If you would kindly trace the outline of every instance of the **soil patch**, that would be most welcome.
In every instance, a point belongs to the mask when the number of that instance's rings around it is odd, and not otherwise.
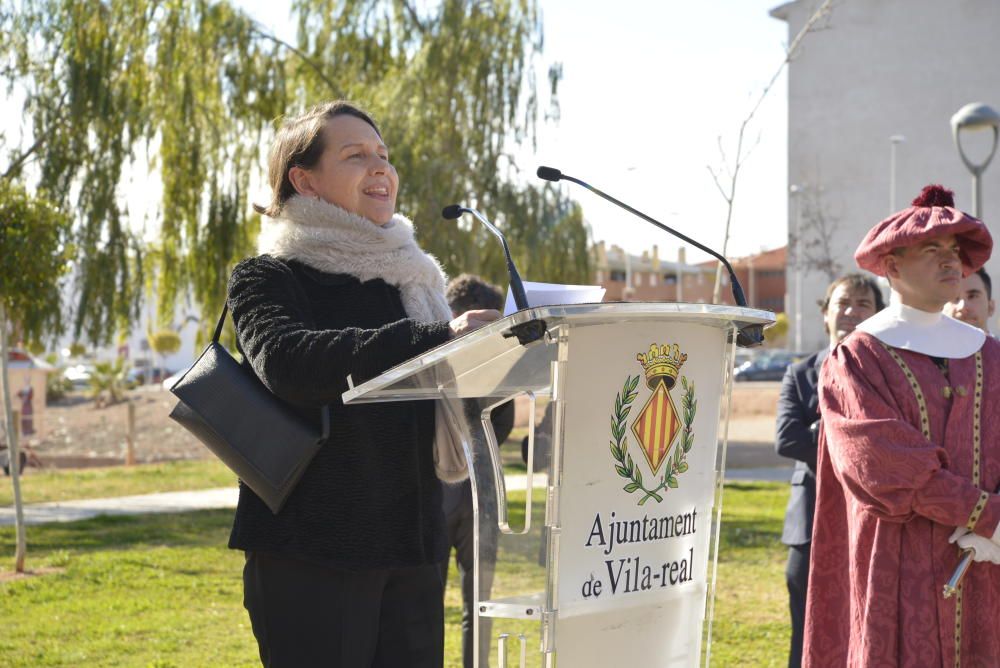
[[[733,384],[732,397],[732,418],[765,416],[775,419],[776,411],[781,386],[781,382],[738,382]]]
[[[96,408],[94,403],[82,394],[72,393],[62,400],[48,404],[39,432],[25,439],[26,444],[44,465],[56,468],[71,468],[96,465],[106,466],[124,461],[128,427],[128,403],[123,402],[103,408]],[[203,459],[213,457],[207,448],[168,417],[177,399],[166,390],[151,386],[129,391],[126,395],[127,401],[135,405],[135,452],[138,463],[182,459]]]
[[[94,402],[81,393],[71,393],[65,399],[48,404],[40,432],[27,438],[25,442],[45,467],[72,468],[116,465],[124,462],[128,423],[128,405],[124,402],[103,408],[96,408]],[[136,407],[136,458],[139,463],[185,459],[209,459],[213,456],[207,448],[168,417],[177,399],[166,390],[150,386],[129,391],[126,396]],[[774,418],[780,383],[734,383],[729,439],[731,443],[773,443]],[[526,426],[526,402],[519,397],[516,425]]]
[[[0,571],[0,584],[16,581],[39,576],[59,574],[64,572],[66,568],[56,567],[39,567],[41,568],[29,569],[22,573],[18,573],[14,571]]]

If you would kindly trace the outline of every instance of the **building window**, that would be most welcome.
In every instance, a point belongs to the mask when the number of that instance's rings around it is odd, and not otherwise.
[[[762,270],[753,272],[756,278],[763,279],[778,279],[783,278],[785,274],[784,270],[777,270],[772,269],[768,270]]]
[[[626,278],[625,272],[618,270],[610,270],[610,281],[615,282],[624,282]]]
[[[676,285],[678,281],[677,279],[677,275],[672,273],[663,274],[664,285]]]
[[[634,287],[641,287],[642,283],[642,274],[636,273],[635,275],[634,273],[633,281]]]
[[[657,282],[658,276],[656,273],[650,273],[649,278],[649,280],[650,286],[654,287],[657,286]]]
[[[760,300],[759,307],[769,311],[778,312],[782,310],[784,299],[779,297],[765,298]]]
[[[596,283],[601,284],[603,281],[603,273],[601,270],[597,270],[596,273]]]

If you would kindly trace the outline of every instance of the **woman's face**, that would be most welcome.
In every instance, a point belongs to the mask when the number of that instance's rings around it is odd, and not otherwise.
[[[353,116],[341,114],[329,120],[324,130],[325,148],[318,163],[312,168],[293,167],[288,175],[299,194],[317,196],[348,211],[362,216],[381,226],[389,222],[394,213],[398,186],[398,174],[388,159],[388,150],[373,127],[363,120]]]

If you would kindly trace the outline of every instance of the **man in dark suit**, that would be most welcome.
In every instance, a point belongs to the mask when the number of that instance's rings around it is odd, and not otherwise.
[[[857,325],[884,307],[883,295],[874,279],[858,274],[849,274],[836,280],[828,286],[824,300],[820,304],[825,330],[829,337],[829,346],[788,368],[783,379],[777,410],[776,450],[779,455],[797,460],[791,481],[792,486],[783,529],[782,542],[790,547],[786,569],[786,579],[789,592],[792,632],[789,666],[797,668],[801,661],[811,539],[816,492],[817,437],[819,424],[817,383],[820,369],[829,351],[854,330]]]

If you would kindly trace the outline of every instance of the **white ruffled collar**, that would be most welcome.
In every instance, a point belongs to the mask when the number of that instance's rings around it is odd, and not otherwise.
[[[984,344],[986,336],[982,330],[952,318],[940,312],[928,312],[905,305],[894,299],[886,308],[860,324],[856,329],[870,334],[887,345],[931,356],[952,359],[961,359],[976,353]]]

